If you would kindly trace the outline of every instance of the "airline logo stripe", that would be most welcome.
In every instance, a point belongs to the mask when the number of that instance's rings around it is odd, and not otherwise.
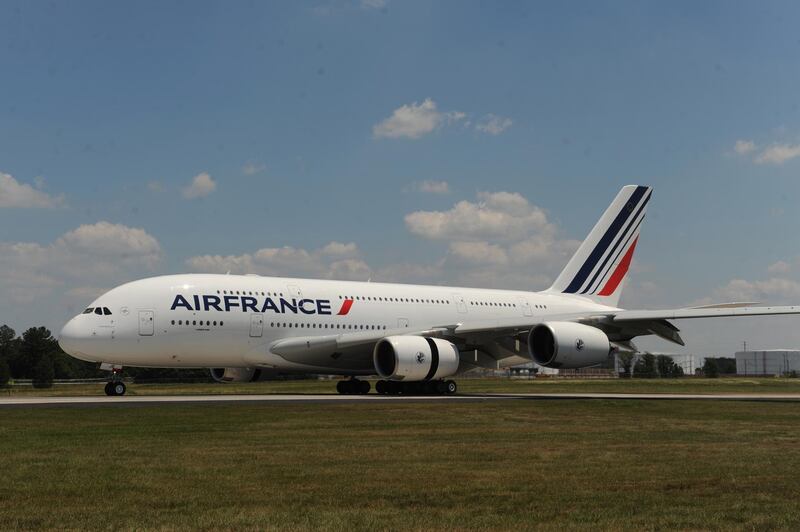
[[[591,281],[581,293],[584,294],[591,291],[593,294],[597,289],[597,285],[601,285],[606,276],[630,241],[632,235],[636,233],[644,218],[644,211],[652,195],[652,191],[647,196],[612,249],[606,256],[602,264],[597,270]],[[613,256],[613,260],[609,263],[609,261]],[[633,227],[633,232],[629,233]]]
[[[351,299],[345,299],[340,309],[337,314],[341,316],[346,315],[348,314],[353,304],[353,300]]]
[[[570,284],[564,291],[564,293],[576,293],[581,289],[591,273],[595,268],[608,249],[617,238],[620,232],[637,208],[645,195],[651,188],[643,186],[638,186],[632,194],[629,200],[621,210],[599,242],[580,269]]]
[[[630,247],[623,259],[619,264],[607,284],[606,284],[598,295],[603,296],[608,296],[614,293],[627,273],[638,241],[638,236],[637,238]]]
[[[607,282],[608,276],[620,257],[628,247],[631,241],[639,238],[639,227],[645,216],[643,216],[631,234],[627,238],[623,245],[617,252],[612,261],[608,265],[607,271],[601,276],[596,285],[591,289],[590,293],[592,294],[596,293],[605,282]]]

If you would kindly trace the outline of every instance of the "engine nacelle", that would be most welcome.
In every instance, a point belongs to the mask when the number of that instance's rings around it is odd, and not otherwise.
[[[441,379],[453,375],[457,372],[459,364],[459,352],[455,345],[445,340],[415,336],[391,336],[381,340],[376,344],[373,355],[374,364],[376,371],[381,378],[397,381],[424,381]]]
[[[261,380],[262,372],[260,369],[250,368],[212,368],[210,370],[212,378],[216,381],[225,383],[238,382],[255,382]]]
[[[567,368],[571,369],[592,366],[605,362],[609,355],[611,348],[609,340],[605,333],[594,327],[572,322],[550,322],[537,325],[529,332],[528,343],[530,357],[539,365],[551,368]]]

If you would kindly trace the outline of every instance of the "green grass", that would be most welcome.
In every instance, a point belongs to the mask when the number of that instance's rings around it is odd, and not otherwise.
[[[778,394],[795,393],[800,394],[800,379],[776,378],[729,378],[711,379],[695,378],[673,379],[551,379],[462,378],[457,380],[460,393],[591,393],[596,392],[619,393],[688,393],[707,394],[730,393],[773,393]],[[127,391],[129,395],[196,394],[262,394],[285,393],[335,393],[335,380],[303,380],[299,381],[283,381],[223,384],[216,383],[200,384],[130,384]],[[57,385],[52,388],[41,390],[30,387],[16,387],[0,390],[0,396],[17,395],[71,396],[80,395],[103,395],[103,383],[83,385]]]
[[[426,404],[417,403],[137,406],[0,409],[0,521],[3,529],[35,528],[240,529],[582,529],[800,529],[800,408],[791,403],[691,401],[520,401]]]

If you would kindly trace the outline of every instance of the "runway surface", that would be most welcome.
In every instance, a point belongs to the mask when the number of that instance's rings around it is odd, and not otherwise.
[[[129,396],[117,397],[95,396],[55,397],[10,397],[0,398],[0,407],[65,406],[161,405],[174,404],[222,403],[275,404],[298,403],[358,403],[381,402],[441,402],[445,401],[474,402],[509,400],[713,400],[736,401],[800,401],[800,394],[623,394],[601,393],[570,393],[508,394],[464,394],[449,396],[385,396],[374,394],[367,395],[307,394],[231,395],[209,395]]]

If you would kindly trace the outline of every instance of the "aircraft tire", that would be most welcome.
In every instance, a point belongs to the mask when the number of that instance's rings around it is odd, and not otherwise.
[[[457,385],[455,381],[451,380],[447,380],[445,383],[446,387],[446,392],[448,395],[452,395],[456,393],[457,391]]]

